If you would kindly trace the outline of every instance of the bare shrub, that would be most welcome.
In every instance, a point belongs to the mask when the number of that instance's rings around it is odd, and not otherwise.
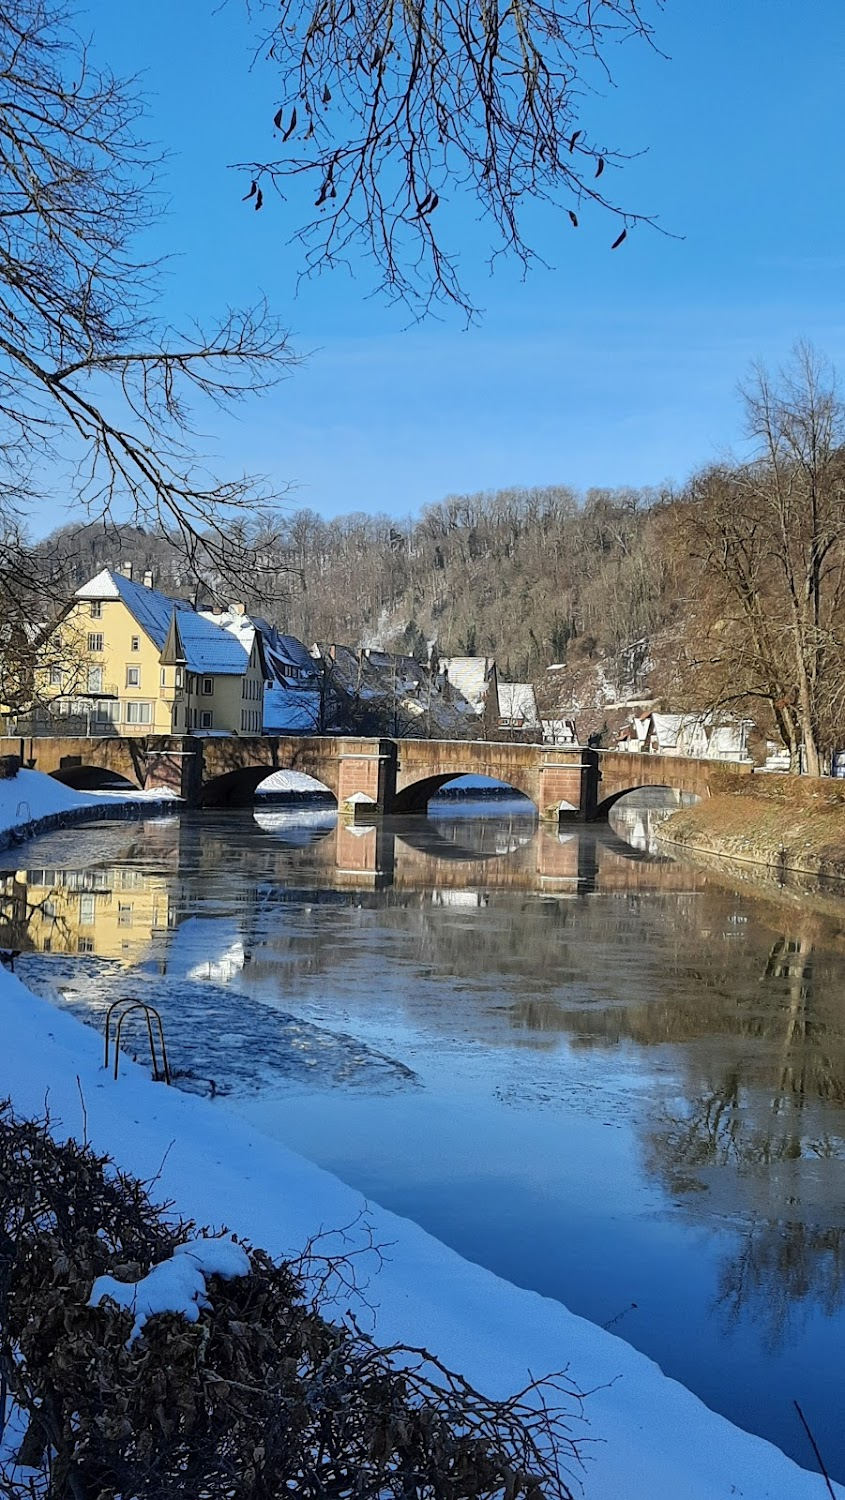
[[[251,1274],[233,1281],[210,1278],[210,1304],[194,1324],[171,1312],[154,1317],[130,1345],[133,1314],[114,1305],[88,1306],[93,1282],[101,1273],[132,1282],[169,1255],[194,1227],[152,1206],[146,1188],[83,1145],[55,1142],[45,1122],[19,1121],[6,1106],[0,1112],[0,1378],[30,1425],[15,1460],[5,1463],[5,1493],[20,1498],[33,1492],[24,1464],[40,1476],[31,1485],[46,1500],[149,1500],[299,1497],[430,1497],[434,1500],[572,1499],[561,1466],[579,1459],[570,1424],[578,1418],[580,1397],[562,1377],[534,1383],[508,1401],[489,1400],[424,1348],[377,1346],[351,1315],[331,1323],[306,1292],[299,1265],[275,1261],[262,1250],[250,1249]]]

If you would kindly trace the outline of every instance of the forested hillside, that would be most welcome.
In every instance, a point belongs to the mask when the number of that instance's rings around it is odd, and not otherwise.
[[[309,510],[293,511],[261,549],[266,571],[255,577],[245,600],[301,639],[370,644],[422,653],[433,640],[441,654],[494,654],[504,678],[535,678],[551,663],[595,657],[634,680],[645,653],[643,644],[672,614],[668,559],[658,540],[662,507],[655,492],[592,490],[582,497],[561,486],[450,497],[427,508],[406,524],[383,516],[348,515],[327,522]],[[129,528],[89,528],[57,533],[43,544],[44,553],[61,560],[69,592],[102,566],[131,562],[137,579],[150,568],[160,589],[192,595],[196,588],[177,545]]]

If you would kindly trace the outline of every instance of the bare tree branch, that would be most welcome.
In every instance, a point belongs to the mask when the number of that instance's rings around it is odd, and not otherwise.
[[[593,139],[581,118],[593,76],[609,79],[608,52],[633,37],[655,45],[648,11],[660,9],[657,0],[463,0],[255,0],[252,8],[264,28],[259,54],[278,68],[280,101],[273,123],[280,149],[272,156],[241,165],[252,177],[247,199],[259,209],[265,180],[282,190],[288,179],[306,177],[315,210],[294,234],[304,247],[306,275],[345,263],[358,246],[373,265],[379,289],[423,315],[439,303],[453,303],[470,316],[476,311],[459,273],[450,208],[456,201],[473,201],[492,235],[492,259],[511,255],[525,268],[538,258],[523,230],[526,205],[549,204],[567,227],[577,228],[583,208],[598,207],[616,218],[611,249],[620,245],[629,226],[646,217],[621,209],[604,185],[626,157]]]

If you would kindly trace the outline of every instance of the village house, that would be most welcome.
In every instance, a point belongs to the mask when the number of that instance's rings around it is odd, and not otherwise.
[[[312,656],[322,675],[322,723],[326,729],[417,738],[474,739],[482,736],[482,720],[474,706],[450,679],[436,658],[424,665],[411,655],[330,642],[313,645]]]
[[[529,732],[542,730],[534,689],[531,683],[506,683],[499,681],[497,685],[499,708],[499,728]]]
[[[66,719],[68,730],[100,734],[253,734],[262,732],[264,687],[267,673],[261,636],[254,628],[227,629],[185,601],[167,597],[153,588],[150,574],[139,584],[124,572],[105,569],[79,589],[45,644],[51,664],[43,668],[38,697],[51,719]],[[61,663],[56,662],[56,644],[61,648]]]
[[[672,714],[653,711],[642,715],[634,715],[620,733],[616,748],[632,753],[681,755],[704,759],[747,763],[750,758],[748,750],[748,736],[753,726],[750,721],[731,718],[717,720],[710,714]]]
[[[285,634],[262,617],[248,615],[240,604],[200,612],[206,620],[234,635],[249,657],[257,634],[260,639],[266,676],[262,710],[263,732],[271,734],[305,734],[318,732],[321,724],[321,672],[306,646],[295,637]]]
[[[497,671],[495,659],[487,656],[469,657],[455,657],[442,657],[439,664],[449,683],[470,705],[480,723],[479,727],[482,738],[493,738],[499,728],[500,714]]]

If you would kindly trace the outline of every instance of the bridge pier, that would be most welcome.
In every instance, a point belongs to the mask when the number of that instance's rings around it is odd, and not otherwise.
[[[372,748],[361,748],[360,742],[352,742],[348,751],[342,744],[339,750],[336,797],[341,814],[363,821],[392,812],[396,796],[398,749],[395,741],[386,739],[369,742]]]

